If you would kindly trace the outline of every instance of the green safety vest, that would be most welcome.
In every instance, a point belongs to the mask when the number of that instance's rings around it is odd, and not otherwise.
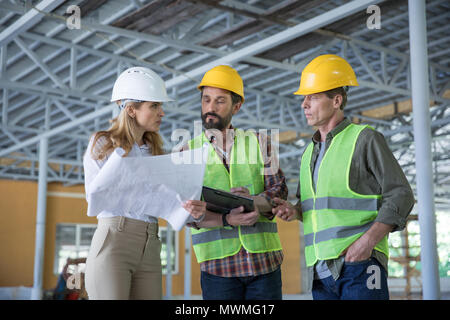
[[[258,140],[254,133],[246,134],[243,130],[235,129],[235,138],[230,157],[229,172],[224,166],[222,160],[209,142],[204,133],[189,141],[188,145],[190,149],[201,148],[205,142],[209,144],[208,153],[208,161],[206,166],[203,185],[213,188],[228,191],[232,188],[246,186],[249,190],[251,195],[256,195],[264,191],[264,163]],[[275,220],[272,221],[260,215],[255,225],[250,226],[202,228],[198,230],[192,228],[192,241],[195,254],[199,263],[210,260],[220,259],[237,254],[242,246],[250,253],[261,253],[282,250]]]
[[[300,169],[300,177],[304,232],[305,253],[307,267],[315,264],[317,260],[327,260],[339,257],[343,251],[369,229],[377,216],[381,200],[381,195],[365,195],[359,194],[350,189],[349,184],[350,167],[357,139],[361,131],[368,126],[351,124],[334,137],[320,164],[316,186],[316,191],[314,191],[311,171],[310,167],[313,148],[313,142],[307,147],[302,157]],[[376,245],[375,249],[389,256],[387,235]]]

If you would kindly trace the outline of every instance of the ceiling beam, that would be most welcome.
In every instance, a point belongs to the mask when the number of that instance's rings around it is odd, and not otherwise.
[[[214,61],[188,72],[188,77],[196,78],[215,65],[222,63],[231,63],[261,52],[267,49],[278,45],[310,32],[328,24],[343,18],[367,7],[367,5],[375,3],[369,0],[360,1],[355,0],[351,2],[329,11],[325,13],[265,39],[247,47],[226,55]],[[112,110],[111,104],[108,108],[103,108],[96,112],[67,123],[21,143],[0,151],[0,156],[5,155],[11,152],[37,142],[41,137],[49,137],[63,131],[62,128],[66,129],[73,128],[75,124],[80,124],[93,119],[92,115],[102,112],[102,115]],[[181,75],[167,81],[166,86],[168,88],[178,85],[186,81],[186,75]],[[13,84],[3,80],[3,86],[6,87],[5,84],[11,85]],[[108,29],[113,27],[101,26],[102,29]],[[87,97],[91,98],[94,96],[83,93]],[[180,45],[179,41],[178,43],[170,43],[170,45]],[[293,128],[286,127],[287,131]],[[377,3],[381,2],[381,0],[374,2]],[[120,31],[127,32],[125,29]],[[149,34],[144,36],[148,38]],[[73,91],[71,90],[62,90],[65,91]]]
[[[39,22],[43,18],[43,14],[36,10],[36,9],[32,8],[11,25],[4,30],[0,34],[0,47],[8,43],[12,40],[19,34],[24,32]],[[65,1],[63,0],[44,0],[35,6],[39,10],[45,12],[50,12]]]
[[[35,136],[27,140],[0,151],[0,157],[4,157],[10,153],[33,144],[39,142],[43,138],[49,138],[53,136],[69,130],[86,122],[90,121],[109,113],[111,114],[113,109],[117,107],[115,103],[112,103],[96,111],[90,113],[75,120],[66,123],[53,129],[51,129]]]
[[[253,44],[231,53],[213,61],[205,64],[181,75],[167,81],[166,85],[169,87],[180,84],[188,80],[193,79],[203,74],[213,67],[222,64],[231,64],[257,54],[291,40],[300,36],[306,34],[352,14],[360,10],[367,8],[368,5],[381,2],[379,1],[360,0],[360,1],[355,0],[344,5],[338,7],[309,20],[296,25],[281,32],[266,38]]]

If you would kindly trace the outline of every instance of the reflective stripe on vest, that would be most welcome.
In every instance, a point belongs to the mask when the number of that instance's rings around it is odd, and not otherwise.
[[[276,222],[260,216],[254,226],[240,226],[232,228],[226,228],[220,227],[195,229],[191,229],[194,250],[198,262],[219,259],[236,254],[242,246],[249,252],[257,253],[281,250],[281,243],[278,235]],[[208,149],[209,157],[205,171],[204,182],[205,186],[227,191],[235,187],[248,186],[251,195],[256,195],[264,191],[264,163],[258,140],[254,133],[247,134],[240,130],[235,128],[235,142],[231,150],[229,169],[228,172],[211,144]],[[189,147],[193,149],[202,147],[205,142],[210,144],[203,132],[202,134],[189,142]]]
[[[347,226],[341,227],[343,226],[335,227],[331,228],[320,231],[314,234],[315,233],[304,234],[304,240],[305,246],[309,246],[315,244],[313,243],[318,243],[336,238],[346,238],[368,230],[374,222],[372,221],[366,224],[354,226]]]
[[[381,195],[360,195],[349,188],[349,177],[351,162],[358,137],[361,132],[366,126],[350,124],[334,137],[320,164],[315,191],[313,187],[311,168],[313,142],[307,147],[301,159],[300,176],[302,207],[304,227],[305,256],[307,266],[313,266],[317,260],[325,260],[337,258],[352,243],[371,227],[378,213],[381,202]],[[376,245],[375,249],[384,253],[388,256],[388,250],[387,237],[385,237]]]
[[[379,199],[357,199],[349,198],[327,197],[320,198],[316,198],[315,207],[316,210],[327,209],[353,210],[377,211],[379,207]],[[304,212],[314,209],[314,199],[307,199],[301,203],[303,212]]]
[[[220,228],[218,229],[214,229],[192,235],[192,244],[194,245],[218,240],[225,239],[239,238],[239,228],[226,229],[228,228]],[[277,233],[277,225],[274,223],[261,222],[257,222],[254,226],[241,226],[240,229],[241,234],[253,234],[265,232],[266,233]]]

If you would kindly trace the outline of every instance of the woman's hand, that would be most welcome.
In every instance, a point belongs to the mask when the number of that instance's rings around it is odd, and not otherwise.
[[[182,204],[183,208],[190,213],[193,218],[197,220],[204,216],[206,212],[206,202],[198,200],[188,200]]]

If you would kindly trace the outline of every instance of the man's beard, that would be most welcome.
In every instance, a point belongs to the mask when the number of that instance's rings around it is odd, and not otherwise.
[[[230,111],[230,113],[223,118],[217,114],[213,112],[208,112],[204,114],[201,115],[202,123],[204,128],[207,129],[212,129],[223,130],[227,128],[228,128],[232,118],[232,111]],[[217,117],[218,121],[216,122],[215,123],[213,119],[208,120],[210,121],[205,121],[208,115]]]

